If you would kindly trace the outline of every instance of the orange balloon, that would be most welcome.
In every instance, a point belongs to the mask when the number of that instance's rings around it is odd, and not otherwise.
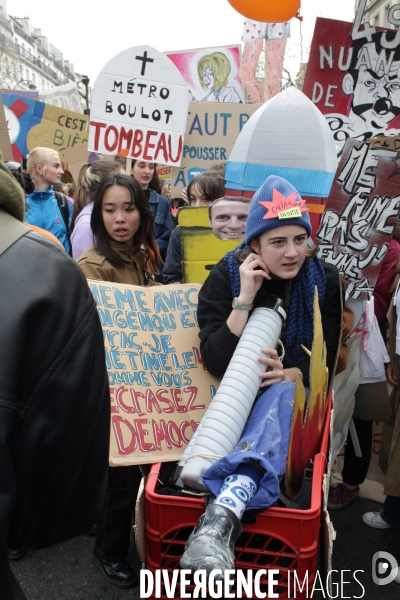
[[[252,20],[267,23],[282,23],[287,21],[296,16],[300,8],[300,0],[227,0],[235,10],[244,16]]]

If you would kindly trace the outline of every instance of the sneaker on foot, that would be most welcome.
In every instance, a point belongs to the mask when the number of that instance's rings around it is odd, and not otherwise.
[[[387,529],[392,527],[381,517],[381,512],[366,512],[362,517],[363,522],[367,525],[374,528],[379,529]]]
[[[359,486],[352,488],[347,487],[344,483],[340,482],[335,484],[331,486],[329,490],[328,503],[328,508],[332,510],[339,509],[343,508],[349,505],[352,500],[359,494]]]

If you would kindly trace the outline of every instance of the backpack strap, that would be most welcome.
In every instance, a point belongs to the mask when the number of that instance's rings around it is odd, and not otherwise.
[[[69,213],[68,206],[65,195],[62,193],[58,192],[54,192],[57,200],[58,206],[60,211],[66,228],[67,233],[68,237],[70,235],[69,222]]]
[[[58,206],[64,222],[68,239],[70,240],[69,214],[68,203],[64,194],[59,192],[54,192],[57,200]],[[72,257],[72,248],[70,243],[70,251],[69,253]]]
[[[31,231],[28,227],[7,212],[2,208],[0,208],[0,255],[2,254],[19,239]]]

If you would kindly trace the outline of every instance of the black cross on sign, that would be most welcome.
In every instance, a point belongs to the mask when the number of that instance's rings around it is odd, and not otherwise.
[[[142,61],[141,76],[145,75],[145,70],[147,61],[148,62],[154,62],[154,59],[150,58],[147,57],[147,51],[144,51],[144,55],[142,57],[138,56],[134,57],[138,60]]]

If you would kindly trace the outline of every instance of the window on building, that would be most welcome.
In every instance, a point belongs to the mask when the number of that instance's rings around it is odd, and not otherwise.
[[[34,72],[32,72],[32,80],[33,84],[37,85],[36,84],[36,73]]]
[[[44,91],[45,89],[44,79],[42,77],[41,82],[41,90]]]

